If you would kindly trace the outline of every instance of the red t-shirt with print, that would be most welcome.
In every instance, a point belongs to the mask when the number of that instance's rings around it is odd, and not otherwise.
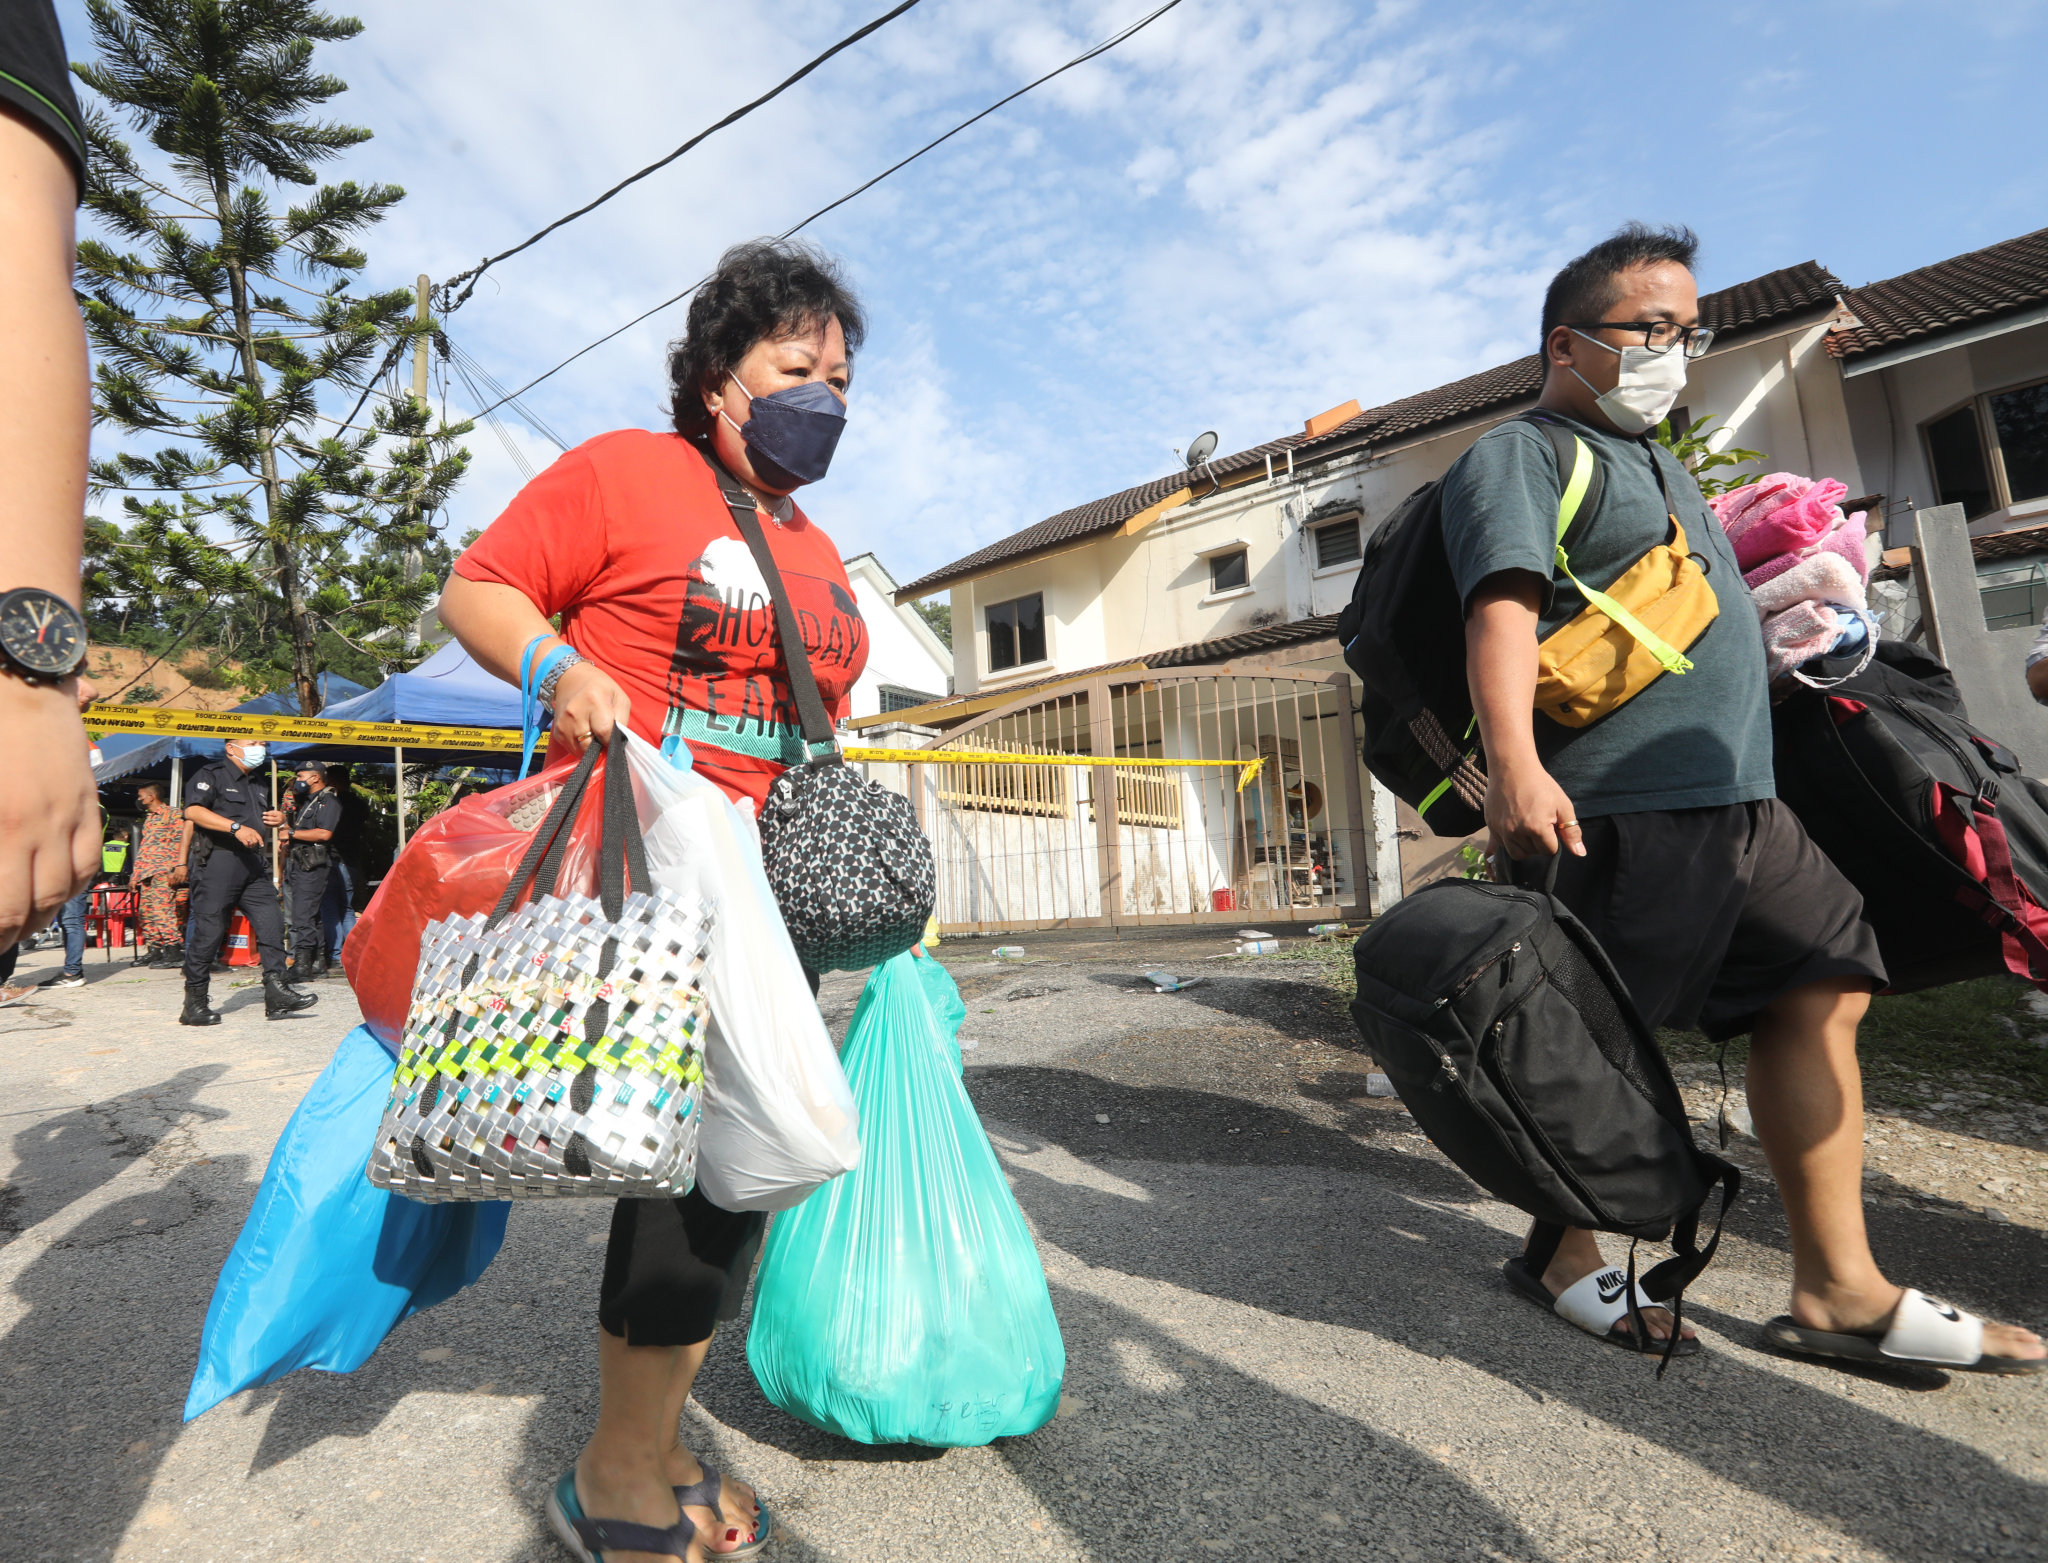
[[[454,566],[461,577],[516,587],[545,615],[562,614],[562,638],[615,678],[631,698],[633,730],[651,742],[680,736],[698,768],[732,797],[763,800],[774,777],[803,755],[800,725],[786,679],[769,593],[705,458],[678,434],[623,429],[582,443],[534,479]],[[797,509],[785,524],[763,516],[763,527],[795,612],[822,698],[835,720],[846,715],[849,692],[867,661],[868,637],[835,545]]]

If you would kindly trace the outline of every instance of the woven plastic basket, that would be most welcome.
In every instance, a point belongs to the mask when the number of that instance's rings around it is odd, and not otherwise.
[[[489,917],[461,916],[426,925],[390,1098],[366,1167],[371,1183],[426,1202],[572,1196],[674,1197],[693,1188],[705,1035],[710,1022],[702,978],[714,918],[710,907],[652,887],[620,731],[608,746],[596,898],[554,892],[575,821],[601,752],[594,743],[559,792]],[[530,882],[534,897],[515,911],[513,905]]]
[[[599,903],[579,895],[538,899],[492,930],[474,917],[429,927],[394,1086],[369,1168],[373,1183],[426,1201],[576,1196],[677,1197],[693,1187],[706,1008],[701,978],[712,921],[707,911],[659,892],[628,896],[620,920],[608,922]],[[597,968],[605,944],[616,944],[616,963],[602,976]]]

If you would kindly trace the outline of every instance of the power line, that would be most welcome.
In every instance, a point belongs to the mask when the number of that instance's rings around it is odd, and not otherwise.
[[[1177,6],[1182,0],[1166,0],[1165,4],[1073,59],[1018,89],[923,146],[848,193],[827,204],[776,237],[785,240],[848,202],[1011,102],[1060,75],[1116,47]],[[567,357],[492,406],[487,412],[529,391],[585,355],[694,293],[709,279],[709,273],[678,294],[649,309]]]
[[[484,270],[536,244],[551,233],[591,212],[624,190],[665,167],[714,134],[740,120],[796,84],[838,54],[883,27],[918,4],[921,0],[905,0],[899,5],[846,36],[764,94],[738,108],[661,158],[627,177],[591,201],[551,223],[512,248],[482,260],[478,266],[448,279],[442,286],[444,315],[468,300]],[[448,296],[458,284],[464,284],[460,295]]]

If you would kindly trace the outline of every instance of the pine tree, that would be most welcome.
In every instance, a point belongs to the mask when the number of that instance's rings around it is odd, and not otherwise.
[[[355,38],[362,24],[298,0],[86,0],[97,60],[73,70],[161,156],[146,168],[98,104],[86,109],[90,161],[84,205],[108,236],[79,244],[79,294],[96,352],[95,419],[129,435],[128,448],[92,468],[96,492],[121,491],[128,525],[96,528],[90,542],[101,581],[191,603],[193,624],[230,592],[271,597],[257,615],[278,624],[301,711],[317,714],[322,631],[347,638],[409,622],[432,598],[434,579],[363,573],[363,550],[418,548],[469,459],[455,442],[470,426],[434,423],[425,407],[378,384],[403,349],[433,324],[412,319],[413,291],[354,292],[369,263],[358,242],[404,195],[395,184],[320,183],[314,167],[371,138],[371,131],[313,117],[346,83],[313,67],[315,46]]]

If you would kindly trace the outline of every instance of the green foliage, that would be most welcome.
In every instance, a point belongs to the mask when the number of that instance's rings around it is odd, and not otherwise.
[[[165,698],[165,691],[154,685],[147,682],[139,682],[129,686],[122,698],[123,703],[132,704],[154,704]]]
[[[2026,1001],[2032,989],[2013,977],[1986,977],[1909,994],[1875,997],[1857,1036],[1867,1098],[1876,1106],[1922,1108],[1942,1089],[1982,1089],[1999,1096],[2048,1103],[2048,1048],[2033,1039],[2048,1032],[2048,1023],[2030,1013]],[[1700,1034],[1665,1031],[1658,1038],[1672,1058],[1711,1061],[1719,1049]],[[1740,1066],[1747,1058],[1747,1039],[1738,1039],[1728,1047],[1730,1079],[1741,1082]]]
[[[1716,469],[1765,463],[1769,458],[1762,452],[1736,447],[1716,451],[1710,448],[1710,438],[1716,430],[1708,416],[1695,420],[1682,431],[1675,431],[1668,417],[1654,430],[1654,438],[1675,456],[1693,474],[1704,496],[1709,498],[1754,481],[1761,471],[1716,478],[1708,475]]]
[[[470,425],[437,426],[410,396],[382,394],[366,421],[331,414],[364,405],[398,351],[433,324],[414,322],[412,290],[352,291],[368,262],[358,242],[404,194],[396,185],[319,184],[314,168],[372,133],[311,116],[346,84],[313,68],[314,45],[353,39],[362,25],[299,0],[87,0],[97,60],[74,71],[104,102],[85,111],[90,160],[83,204],[101,231],[78,245],[79,298],[96,352],[94,419],[128,436],[121,451],[92,465],[94,494],[122,494],[123,524],[92,517],[87,530],[87,596],[96,629],[163,631],[167,645],[211,643],[294,690],[304,713],[318,712],[317,677],[343,647],[372,683],[381,664],[407,660],[403,629],[429,602],[437,582],[416,561],[469,457],[456,442]],[[161,178],[118,136],[111,107],[169,164]],[[363,643],[382,630],[392,643],[374,652]]]
[[[1491,870],[1487,855],[1483,848],[1471,842],[1465,842],[1459,849],[1458,858],[1461,877],[1470,880],[1487,880],[1491,878]]]
[[[953,647],[951,607],[950,601],[933,598],[920,601],[914,604],[916,610],[938,638],[950,651]]]

